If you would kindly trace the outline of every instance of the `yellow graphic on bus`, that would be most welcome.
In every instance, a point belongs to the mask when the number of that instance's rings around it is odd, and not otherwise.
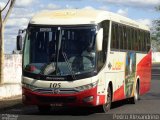
[[[112,70],[122,70],[124,63],[125,62],[123,62],[117,61],[119,62],[115,62],[112,67]]]

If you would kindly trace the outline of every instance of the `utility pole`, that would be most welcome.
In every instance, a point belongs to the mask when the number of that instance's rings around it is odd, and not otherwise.
[[[5,7],[1,9],[1,6],[0,9],[0,84],[3,84],[4,82],[4,78],[3,80],[4,74],[3,75],[4,61],[4,28],[9,16],[14,5],[16,0],[8,0],[8,1]],[[9,5],[9,7],[5,16],[3,20],[2,16],[2,12],[6,9],[8,5]],[[8,4],[10,3],[10,5]]]

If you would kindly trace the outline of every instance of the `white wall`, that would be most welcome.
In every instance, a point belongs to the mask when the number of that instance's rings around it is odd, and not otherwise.
[[[18,54],[6,54],[4,60],[5,58],[4,63],[4,70],[3,68],[4,76],[4,83],[19,83],[21,82],[22,70],[22,55]]]
[[[160,52],[152,52],[152,62],[155,63],[160,62]]]

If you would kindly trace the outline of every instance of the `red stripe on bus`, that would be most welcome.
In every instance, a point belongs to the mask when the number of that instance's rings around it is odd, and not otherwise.
[[[121,86],[121,87],[114,92],[113,97],[113,101],[116,101],[121,100],[125,98],[124,89],[124,85]]]

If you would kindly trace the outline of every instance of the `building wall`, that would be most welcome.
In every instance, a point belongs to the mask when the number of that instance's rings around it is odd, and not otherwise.
[[[152,52],[152,62],[155,63],[160,63],[160,52]]]
[[[21,82],[22,70],[22,55],[20,54],[5,54],[4,61],[4,70],[3,68],[4,76],[4,83],[19,83]]]

